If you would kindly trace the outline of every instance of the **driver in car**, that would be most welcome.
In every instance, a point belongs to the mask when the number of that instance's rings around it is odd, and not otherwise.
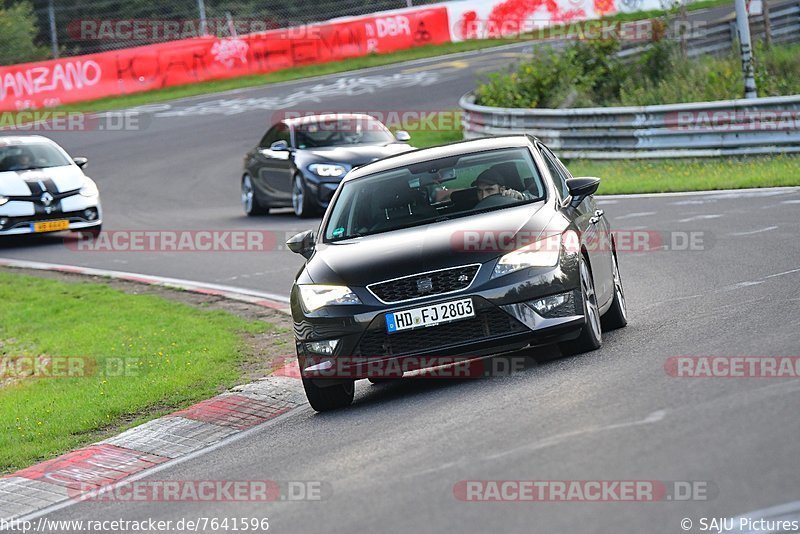
[[[483,201],[488,198],[495,195],[500,195],[515,200],[522,200],[525,198],[523,194],[515,189],[507,188],[503,178],[496,170],[489,168],[480,173],[476,179],[471,185],[476,188],[479,201]]]

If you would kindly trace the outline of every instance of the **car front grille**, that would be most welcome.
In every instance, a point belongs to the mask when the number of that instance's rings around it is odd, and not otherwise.
[[[479,269],[479,263],[436,271],[421,273],[397,279],[372,284],[367,287],[377,298],[386,303],[396,303],[424,297],[449,293],[465,289],[471,285]]]
[[[528,330],[525,326],[505,312],[491,305],[487,305],[483,310],[476,310],[476,317],[444,324],[432,327],[416,329],[392,334],[387,334],[384,315],[379,315],[373,322],[368,330],[362,337],[356,351],[356,356],[374,357],[410,355],[438,350],[470,342],[477,342],[524,332]]]

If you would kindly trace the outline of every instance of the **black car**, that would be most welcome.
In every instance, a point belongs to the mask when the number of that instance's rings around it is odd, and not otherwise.
[[[330,114],[305,116],[285,119],[274,124],[255,147],[246,154],[241,185],[243,207],[247,215],[252,216],[268,214],[270,208],[293,207],[295,214],[301,218],[316,215],[325,209],[343,177],[352,169],[384,157],[414,149],[406,142],[411,139],[407,132],[399,131],[394,135],[379,121],[368,115],[358,114]]]
[[[564,354],[598,349],[603,330],[627,325],[626,308],[613,239],[608,223],[592,196],[599,186],[598,178],[574,178],[553,153],[534,137],[524,135],[470,140],[389,157],[350,172],[340,186],[324,216],[317,237],[310,230],[288,240],[289,248],[308,258],[290,292],[299,364],[308,401],[318,412],[351,404],[355,378],[387,379],[410,369],[435,365],[438,360],[425,360],[423,356],[472,358],[537,345],[559,343]],[[390,364],[401,361],[411,362],[406,368]]]

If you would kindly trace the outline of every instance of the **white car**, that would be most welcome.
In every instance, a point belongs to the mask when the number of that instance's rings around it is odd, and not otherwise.
[[[0,235],[25,234],[64,231],[86,232],[96,236],[101,231],[102,213],[98,189],[94,181],[85,175],[82,169],[89,160],[81,157],[71,158],[64,149],[48,138],[33,135],[29,136],[0,137]]]

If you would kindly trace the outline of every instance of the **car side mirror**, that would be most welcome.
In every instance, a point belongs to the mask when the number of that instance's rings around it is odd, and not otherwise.
[[[403,130],[398,130],[395,134],[395,139],[400,142],[406,142],[410,141],[411,137],[409,133],[407,131]]]
[[[291,252],[297,253],[308,259],[311,257],[314,251],[314,233],[311,229],[306,231],[302,232],[295,235],[285,242]]]
[[[270,145],[270,150],[275,151],[287,151],[289,150],[289,146],[287,141],[283,140],[279,140],[274,142]]]
[[[575,177],[566,180],[566,184],[573,199],[571,203],[574,207],[578,205],[587,197],[595,193],[599,187],[600,179],[596,177]]]
[[[88,161],[88,158],[84,157],[75,157],[74,156],[73,161],[79,168],[83,168],[87,165]]]

